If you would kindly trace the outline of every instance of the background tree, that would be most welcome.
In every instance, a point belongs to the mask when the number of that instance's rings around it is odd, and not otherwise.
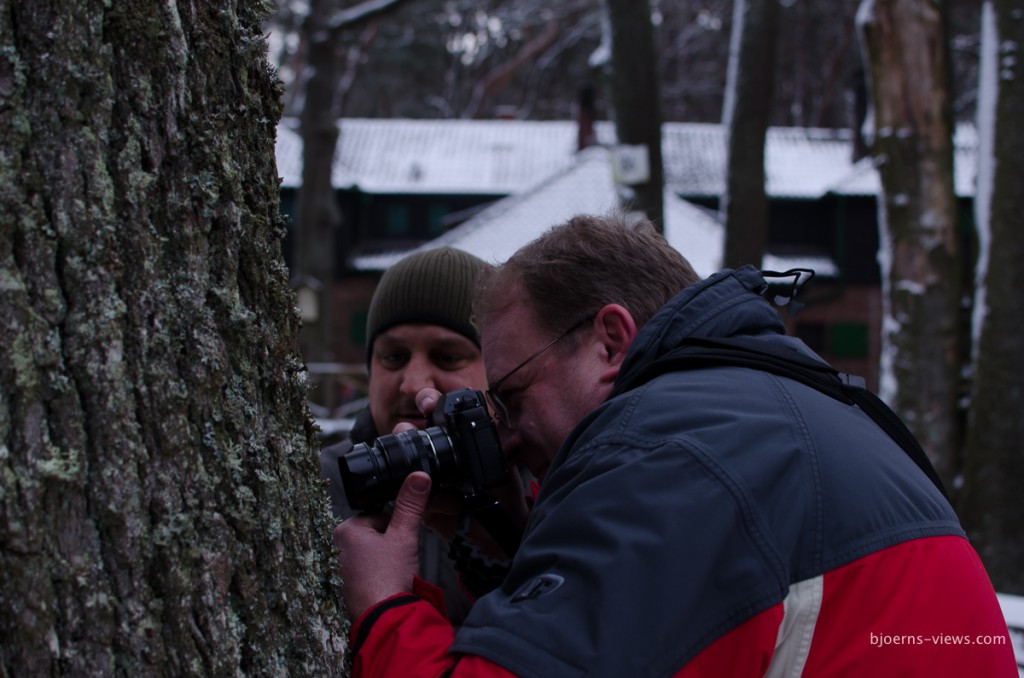
[[[872,104],[873,146],[882,184],[878,208],[884,315],[880,391],[919,439],[947,486],[953,488],[962,446],[961,373],[965,334],[961,311],[964,294],[961,237],[953,185],[952,107],[945,25],[941,4],[930,0],[864,0],[858,18],[863,37]]]
[[[571,118],[579,86],[593,79],[587,59],[601,37],[599,0],[567,0],[557,3],[534,0],[450,0],[444,3],[408,3],[381,24],[379,36],[366,52],[364,68],[374,73],[374,78],[364,78],[355,83],[349,98],[350,116],[389,117],[491,118],[510,115],[535,119]]]
[[[617,143],[621,145],[638,147],[646,150],[647,171],[623,188],[623,202],[627,208],[641,212],[660,230],[664,230],[664,177],[661,136],[662,121],[651,10],[648,0],[605,0],[610,36],[611,59],[608,70],[610,97],[614,114]]]
[[[748,264],[760,267],[766,249],[768,236],[768,205],[765,182],[765,138],[771,115],[774,73],[777,0],[735,0],[729,62],[729,73],[722,121],[727,131],[726,186],[721,198],[720,212],[725,226],[724,266],[737,267]]]
[[[343,8],[338,0],[309,0],[309,11],[302,24],[302,34],[307,53],[300,75],[300,135],[303,141],[302,183],[298,191],[293,272],[293,285],[306,287],[317,301],[316,312],[305,316],[301,335],[302,355],[310,362],[334,360],[331,349],[334,332],[329,294],[335,275],[335,234],[342,225],[342,218],[334,196],[332,181],[333,162],[339,134],[337,120],[342,114],[345,95],[351,87],[362,54],[376,32],[375,19],[397,7],[404,0],[367,0],[353,7]],[[362,35],[357,42],[347,39],[352,32],[362,28]]]
[[[983,62],[978,127],[980,133],[978,182],[975,199],[975,215],[981,247],[974,307],[974,374],[966,448],[966,463],[961,514],[972,540],[981,554],[997,590],[1024,595],[1024,508],[1019,499],[1019,489],[1024,483],[1024,457],[1020,441],[1024,440],[1024,389],[1020,388],[1024,372],[1024,353],[1020,350],[1021,320],[1024,316],[1024,274],[1020,265],[1024,258],[1024,192],[1020,191],[1024,168],[1024,81],[1021,48],[1024,43],[1024,20],[1018,3],[1005,0],[990,0],[984,5]]]
[[[4,675],[337,675],[345,645],[337,600],[328,508],[318,480],[314,437],[304,401],[305,379],[295,340],[298,322],[279,246],[282,236],[273,148],[280,90],[266,66],[262,3],[55,2],[0,0],[0,442],[0,672]]]
[[[359,71],[365,75],[352,82],[345,109],[346,116],[434,118],[489,117],[514,111],[518,117],[533,119],[572,119],[579,84],[593,79],[589,59],[602,40],[600,0],[446,0],[442,2],[407,2],[376,24],[374,39],[358,51]],[[854,18],[860,0],[780,0],[775,34],[776,64],[772,125],[841,128],[860,123],[850,118],[850,95],[860,63]],[[733,10],[733,0],[649,0],[663,120],[721,123]],[[945,0],[949,10],[955,86],[954,111],[958,120],[973,120],[976,93],[980,0]],[[280,0],[270,28],[273,46],[272,56],[289,88],[287,115],[298,115],[302,99],[296,90],[307,48],[297,29],[307,12],[308,3],[297,0]],[[487,80],[522,53],[523,47],[544,34],[553,21],[560,27],[554,42],[522,64],[494,95],[485,99],[479,113],[471,113],[473,94]],[[609,119],[610,102],[598,97],[599,112]],[[361,42],[351,33],[346,40],[349,52]]]

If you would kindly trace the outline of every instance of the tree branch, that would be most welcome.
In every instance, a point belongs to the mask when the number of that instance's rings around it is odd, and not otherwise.
[[[327,21],[327,28],[332,31],[344,28],[351,28],[393,9],[406,0],[367,0],[355,6],[339,10]]]
[[[482,113],[485,101],[506,85],[518,69],[549,47],[555,42],[558,34],[558,23],[557,19],[551,19],[547,24],[542,34],[526,43],[512,59],[491,71],[483,82],[475,88],[471,102],[467,109],[471,118],[478,118]]]

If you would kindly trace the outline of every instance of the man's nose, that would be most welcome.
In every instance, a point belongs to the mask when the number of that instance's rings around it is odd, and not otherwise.
[[[436,372],[429,360],[421,356],[413,356],[407,364],[402,376],[401,391],[403,395],[413,397],[420,391],[426,388],[439,390],[437,386]]]

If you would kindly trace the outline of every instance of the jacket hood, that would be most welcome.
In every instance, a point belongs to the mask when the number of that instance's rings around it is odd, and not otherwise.
[[[736,270],[726,269],[684,289],[661,308],[641,329],[630,347],[619,374],[617,384],[628,378],[631,373],[642,368],[678,346],[687,338],[720,338],[740,335],[785,334],[785,327],[778,311],[760,294],[767,284],[760,272],[751,265]]]

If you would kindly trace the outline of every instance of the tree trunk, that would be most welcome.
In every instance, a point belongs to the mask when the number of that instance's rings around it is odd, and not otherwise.
[[[961,363],[965,333],[960,319],[963,290],[960,240],[953,182],[952,129],[948,62],[942,9],[934,0],[864,0],[857,19],[862,34],[873,109],[874,133],[873,152],[878,161],[882,190],[879,202],[880,244],[884,309],[881,393],[914,432],[949,488],[953,488],[962,438],[962,412],[959,407]]]
[[[282,257],[274,140],[281,92],[266,65],[261,29],[265,3],[55,2],[0,0],[0,423],[0,675],[338,675],[345,646],[326,500],[318,479],[315,440],[304,399],[306,381],[295,338],[299,327]]]
[[[308,362],[333,362],[330,294],[335,274],[335,235],[343,222],[332,185],[332,171],[339,130],[334,104],[343,69],[341,41],[337,31],[330,30],[330,21],[336,4],[335,0],[311,0],[303,26],[308,52],[300,133],[303,143],[302,183],[298,191],[295,239],[295,260],[293,264],[293,285],[307,287],[317,300],[317,313],[304,318],[301,339],[302,354]],[[320,401],[329,407],[335,405],[322,395]]]
[[[768,203],[766,194],[765,155],[765,141],[772,105],[775,52],[774,36],[776,32],[777,0],[735,0],[727,88],[723,117],[728,136],[727,149],[726,184],[720,208],[725,224],[724,266],[737,267],[748,264],[760,267],[766,250],[768,237]]]
[[[965,456],[964,489],[960,512],[970,536],[981,555],[997,590],[1024,595],[1024,507],[1020,500],[1020,489],[1024,483],[1024,416],[1024,354],[1020,347],[1024,301],[1024,269],[1024,231],[1021,226],[1024,203],[1021,181],[1024,171],[1024,83],[1021,48],[1024,43],[1024,22],[1018,3],[1007,0],[988,0],[983,8],[981,99],[979,103],[979,172],[975,206],[981,248],[975,309],[974,377]]]
[[[627,208],[642,212],[663,232],[664,173],[662,157],[660,96],[657,75],[654,32],[649,0],[606,0],[611,32],[611,95],[614,111],[616,135],[619,144],[646,148],[649,171],[646,180],[629,185],[624,202]]]
[[[360,45],[348,56],[344,37],[347,33],[397,9],[405,0],[368,0],[342,9],[338,0],[310,0],[308,13],[302,27],[308,49],[307,62],[302,79],[304,93],[300,129],[303,145],[302,184],[298,190],[295,257],[292,282],[295,287],[306,287],[317,303],[316,313],[305,318],[300,338],[302,356],[309,362],[331,362],[335,360],[334,341],[336,337],[331,299],[339,254],[336,241],[343,223],[332,180],[335,153],[339,136],[338,122],[345,97],[358,69],[358,60],[376,31],[369,31]],[[318,400],[330,409],[335,405],[332,394],[325,392],[316,394]]]

